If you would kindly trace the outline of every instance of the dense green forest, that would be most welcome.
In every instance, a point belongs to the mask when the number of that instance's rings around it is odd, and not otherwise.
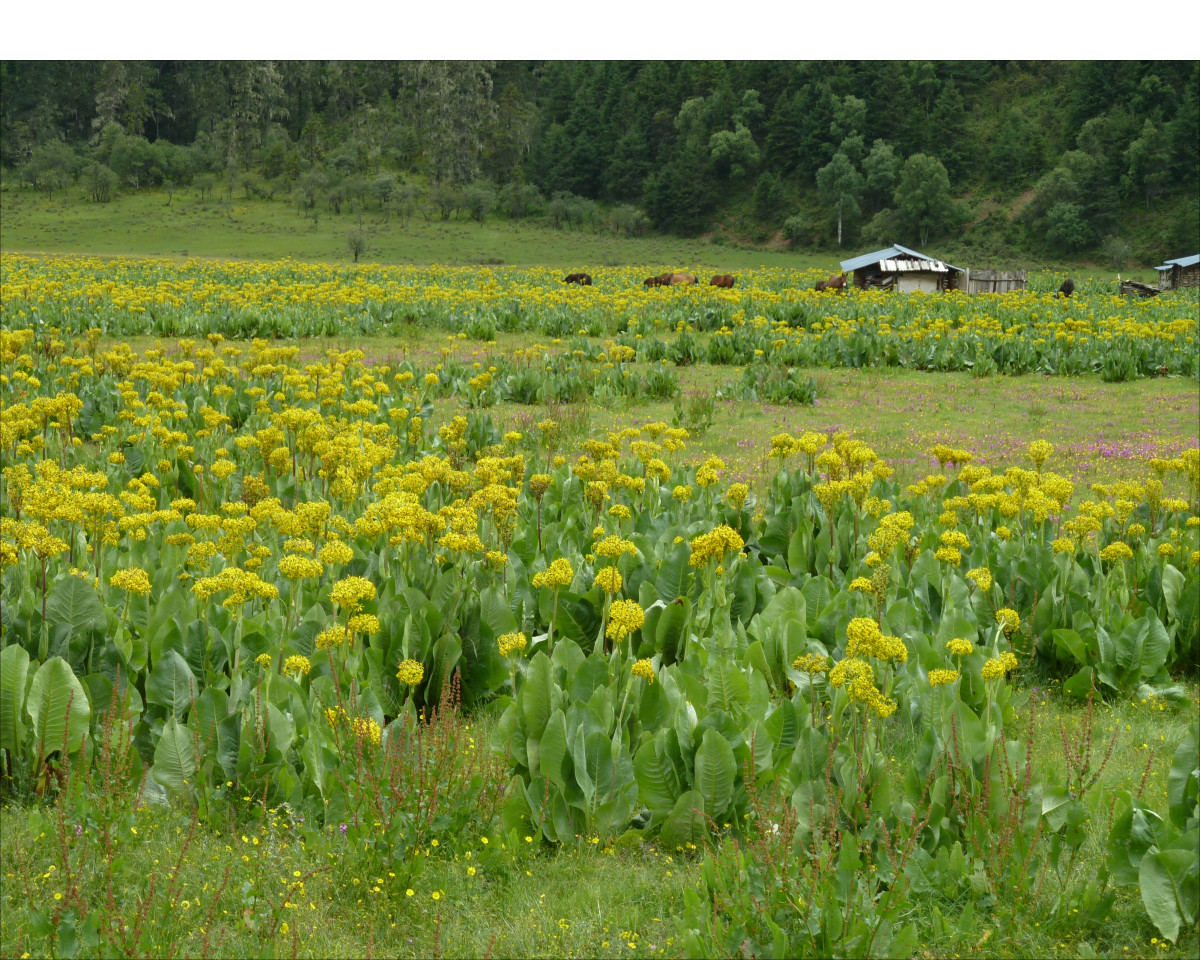
[[[303,217],[360,212],[407,218],[539,217],[561,228],[609,229],[629,236],[651,231],[736,241],[830,247],[898,241],[1000,258],[1025,254],[1149,261],[1194,252],[1200,244],[1200,64],[1194,61],[990,62],[142,61],[0,62],[0,159],[6,188],[70,194],[101,204],[126,191],[188,189],[206,201],[287,198]]]

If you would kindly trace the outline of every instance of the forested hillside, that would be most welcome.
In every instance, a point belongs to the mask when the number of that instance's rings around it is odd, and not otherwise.
[[[542,217],[556,227],[590,226],[622,233],[713,234],[719,241],[831,246],[898,241],[998,258],[1021,255],[1148,261],[1194,252],[1200,244],[1200,65],[1195,62],[377,62],[255,61],[7,62],[0,64],[0,159],[7,188],[71,194],[84,202],[107,202],[124,191],[189,189],[207,200],[288,198],[302,217],[361,212],[408,218]]]

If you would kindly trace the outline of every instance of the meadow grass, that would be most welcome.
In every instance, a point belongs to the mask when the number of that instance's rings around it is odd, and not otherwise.
[[[319,208],[317,218],[305,217],[287,200],[201,199],[194,190],[177,190],[172,198],[158,189],[123,194],[109,204],[90,203],[69,192],[46,198],[8,182],[0,185],[0,247],[6,251],[302,260],[328,262],[350,262],[347,236],[359,229],[359,214],[346,211],[339,215]],[[406,221],[371,210],[362,214],[361,222],[367,241],[363,262],[466,265],[547,265],[565,269],[642,264],[720,272],[766,267],[837,270],[838,262],[873,248],[865,242],[839,249],[786,249],[665,236],[623,237],[604,230],[552,228],[541,221],[514,222],[493,214],[481,224],[467,219],[427,220],[419,214]],[[1068,267],[1075,277],[1112,280],[1117,272],[1106,265],[1075,263]],[[1154,284],[1158,274],[1150,267],[1128,266],[1121,276]],[[1067,269],[1065,264],[1056,262],[1039,268]],[[992,264],[970,263],[978,269]]]
[[[39,913],[58,910],[55,894],[134,923],[143,916],[142,955],[453,956],[679,956],[684,891],[701,885],[700,860],[634,841],[555,847],[495,834],[470,850],[455,842],[422,850],[420,872],[397,876],[373,853],[347,849],[335,829],[307,831],[251,798],[235,798],[229,813],[200,822],[189,809],[134,796],[134,786],[111,784],[128,799],[115,858],[63,840],[77,827],[84,838],[93,826],[68,821],[66,808],[29,797],[0,809],[2,897],[0,955],[23,956],[33,942]],[[726,459],[731,478],[765,478],[772,433],[846,430],[868,443],[906,479],[917,479],[936,467],[926,450],[938,441],[967,448],[994,467],[1019,464],[1029,440],[1047,438],[1057,447],[1048,467],[1074,479],[1078,498],[1092,481],[1145,477],[1149,457],[1171,455],[1195,443],[1200,394],[1196,382],[1169,377],[1109,385],[1098,378],[990,377],[869,368],[815,371],[819,402],[810,408],[716,400],[711,425],[694,433],[689,460],[716,454]],[[1099,929],[1074,928],[1068,917],[1042,927],[1031,922],[1021,937],[1001,940],[965,890],[915,903],[921,956],[1190,957],[1200,948],[1193,929],[1172,945],[1160,940],[1134,888],[1120,888],[1109,920]],[[1093,876],[1103,867],[1110,812],[1098,801],[1116,789],[1141,790],[1153,806],[1163,808],[1170,760],[1200,702],[1200,692],[1192,682],[1185,702],[1113,699],[1095,707],[1096,755],[1101,757],[1113,733],[1118,738],[1090,801],[1096,801],[1076,875]],[[1078,740],[1086,712],[1039,675],[1021,676],[1013,732],[1020,733],[1031,709],[1036,715],[1035,763],[1042,772],[1062,767],[1064,738]],[[360,347],[372,360],[433,360],[449,342],[443,332],[414,329],[396,338],[304,341],[305,354]],[[587,436],[676,415],[674,403],[588,405],[564,409]],[[683,394],[713,394],[738,368],[700,364],[679,369]],[[501,333],[494,346],[456,339],[450,349],[485,366],[490,355],[543,338]],[[501,404],[488,410],[501,430],[539,420],[547,408]],[[900,778],[911,746],[896,725],[890,764]],[[472,722],[486,743],[495,731],[497,711],[485,708]],[[435,423],[463,411],[452,399],[438,402]],[[1052,876],[1036,898],[1047,907],[1058,893]],[[2,243],[10,245],[6,215]]]
[[[1195,442],[1200,419],[1200,383],[1179,376],[1106,383],[1097,375],[1064,378],[1035,375],[974,377],[968,374],[914,371],[891,367],[809,369],[817,382],[818,398],[812,407],[716,399],[711,426],[693,432],[688,463],[719,455],[738,481],[760,481],[772,471],[770,439],[774,434],[847,431],[869,445],[905,479],[917,480],[938,467],[927,451],[939,442],[973,451],[978,462],[1000,469],[1025,463],[1025,447],[1034,439],[1048,439],[1056,448],[1049,468],[1073,479],[1084,496],[1091,483],[1145,477],[1150,458],[1174,456]],[[454,358],[488,365],[500,354],[537,343],[556,351],[549,338],[527,333],[500,333],[491,345],[414,327],[401,337],[312,339],[304,341],[305,355],[320,356],[326,349],[362,349],[370,362],[391,363],[407,358],[424,367],[439,363],[447,346]],[[672,401],[603,404],[593,402],[554,409],[560,415],[569,408],[593,436],[656,420],[672,422],[678,405]],[[701,363],[678,368],[682,401],[694,394],[713,395],[741,373],[741,368]],[[547,409],[504,402],[487,409],[500,431],[527,429],[547,414]],[[455,399],[435,403],[438,422],[463,411]],[[129,340],[136,350],[152,345],[150,337]]]
[[[0,247],[6,251],[73,252],[104,254],[270,259],[288,258],[326,262],[350,262],[347,235],[358,229],[358,214],[320,211],[316,221],[304,217],[288,202],[258,200],[200,201],[194,193],[179,191],[168,206],[165,194],[147,190],[104,204],[90,204],[73,197],[47,198],[9,187],[0,192]],[[520,223],[492,216],[480,224],[468,219],[426,220],[419,215],[405,222],[370,211],[361,218],[368,239],[363,261],[398,263],[549,265],[563,268],[668,263],[684,267],[731,270],[758,267],[834,267],[836,255],[733,246],[671,237],[622,237],[586,229],[555,229],[536,222]]]
[[[602,845],[586,837],[557,849],[512,836],[492,836],[467,849],[449,840],[420,850],[417,876],[399,876],[381,856],[349,849],[334,827],[310,832],[250,797],[233,798],[233,812],[202,823],[182,806],[136,799],[133,785],[114,788],[128,795],[129,814],[120,821],[113,879],[96,851],[70,841],[72,854],[61,854],[77,827],[63,804],[9,804],[0,809],[4,840],[0,848],[3,900],[0,916],[0,955],[24,956],[37,914],[81,896],[93,911],[113,911],[131,926],[141,918],[145,955],[304,956],[681,957],[680,918],[685,890],[700,886],[702,860],[634,839]],[[1164,942],[1144,913],[1136,888],[1120,888],[1107,923],[1096,929],[1075,928],[1069,918],[1028,924],[1021,936],[995,940],[986,910],[975,908],[967,888],[917,900],[912,918],[921,930],[920,956],[1073,957],[1187,957],[1196,955],[1197,934],[1185,931],[1174,945]],[[1110,812],[1101,801],[1117,788],[1138,792],[1153,806],[1165,805],[1167,771],[1176,745],[1200,703],[1200,691],[1193,682],[1182,703],[1113,699],[1095,707],[1093,757],[1098,765],[1115,733],[1115,746],[1089,799],[1091,818],[1076,875],[1093,876],[1103,868]],[[1036,712],[1035,767],[1043,771],[1063,763],[1063,736],[1077,743],[1087,712],[1075,701],[1064,701],[1055,687],[1030,676],[1014,701],[1014,728],[1024,728],[1030,708]],[[902,722],[890,729],[892,778],[901,780],[908,757]],[[1052,870],[1033,902],[1047,908],[1059,893]],[[495,711],[487,710],[472,723],[484,742],[495,732]],[[91,835],[94,824],[78,824],[83,839]]]

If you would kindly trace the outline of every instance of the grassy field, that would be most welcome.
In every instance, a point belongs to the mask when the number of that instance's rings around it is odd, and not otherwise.
[[[308,824],[294,811],[233,790],[205,810],[171,800],[149,781],[106,774],[101,762],[88,780],[61,783],[68,801],[6,790],[0,813],[0,956],[89,956],[99,929],[128,956],[366,956],[675,957],[687,955],[688,895],[706,888],[704,860],[766,833],[766,822],[709,850],[674,850],[633,832],[603,840],[585,834],[558,846],[498,828],[427,840],[412,859],[396,859],[370,841],[370,823],[348,840],[344,823]],[[1077,502],[1094,482],[1147,479],[1151,458],[1170,458],[1196,446],[1200,387],[1194,379],[1167,376],[1108,384],[1097,376],[976,376],[885,368],[813,370],[818,398],[812,407],[719,399],[721,388],[740,368],[699,363],[678,368],[682,393],[676,401],[538,406],[501,403],[487,409],[499,429],[531,432],[548,416],[564,425],[564,448],[650,421],[678,422],[691,430],[685,465],[716,455],[728,464],[725,480],[763,487],[779,466],[769,458],[772,435],[848,432],[895,468],[901,485],[941,470],[929,449],[940,443],[965,448],[996,470],[1024,461],[1031,440],[1048,440],[1055,448],[1050,468],[1074,482]],[[1039,666],[1028,664],[1018,676],[1004,734],[1024,740],[1031,714],[1037,725],[1028,740],[1039,775],[1068,768],[1075,747],[1092,739],[1084,840],[1062,885],[1045,857],[1031,865],[1031,894],[1017,929],[996,919],[1005,905],[989,901],[970,878],[914,899],[905,921],[916,923],[920,940],[905,956],[1194,957],[1200,949],[1194,924],[1170,944],[1149,920],[1136,886],[1120,886],[1106,916],[1084,920],[1062,897],[1072,881],[1103,874],[1117,790],[1138,794],[1150,808],[1165,808],[1172,757],[1200,709],[1200,690],[1190,674],[1172,696],[1111,695],[1090,713]],[[6,189],[0,199],[0,247],[14,249],[341,260],[352,218],[323,215],[315,230],[284,203],[236,203],[228,210],[144,193],[106,207],[51,201]],[[548,264],[676,262],[720,268],[821,265],[822,258],[677,241],[619,240],[599,235],[497,225],[415,223],[378,229],[371,253],[385,260]],[[414,327],[397,337],[305,339],[297,365],[323,358],[328,350],[363,350],[368,364],[410,360],[427,371],[448,357],[481,365],[535,343],[559,350],[548,337],[500,332],[492,344]],[[503,696],[469,715],[442,716],[440,734],[483,754],[502,746]],[[881,735],[888,782],[898,791],[922,747],[898,714]],[[457,399],[439,399],[428,430],[465,411]],[[152,337],[124,340],[137,352],[160,345]],[[509,781],[498,774],[487,786],[501,791]],[[175,342],[163,339],[165,355],[175,360]]]
[[[37,914],[79,898],[101,915],[115,911],[144,938],[144,955],[480,957],[681,957],[683,892],[699,887],[701,860],[636,840],[602,846],[582,837],[577,847],[550,847],[494,836],[453,854],[428,846],[418,877],[397,876],[381,859],[348,848],[335,830],[309,831],[249,797],[234,799],[238,814],[227,821],[200,823],[184,808],[139,799],[122,787],[124,805],[112,887],[95,847],[86,844],[94,829],[61,807],[5,806],[0,812],[5,840],[0,850],[4,910],[0,911],[0,953],[22,957]],[[1034,905],[1023,936],[992,939],[993,925],[983,913],[973,922],[939,928],[933,913],[957,922],[967,897],[935,898],[917,911],[923,937],[916,954],[922,957],[1193,957],[1199,945],[1194,931],[1171,945],[1158,936],[1133,888],[1122,888],[1106,923],[1097,928],[1050,916],[1058,892],[1052,874]],[[1115,734],[1116,742],[1093,794],[1095,801],[1115,790],[1142,791],[1147,803],[1165,803],[1170,755],[1200,706],[1200,690],[1193,684],[1182,703],[1119,700],[1097,707],[1093,724],[1097,765]],[[1032,707],[1037,717],[1035,764],[1040,768],[1063,764],[1063,742],[1079,743],[1085,711],[1034,680],[1013,702],[1021,725]],[[1093,821],[1076,870],[1082,876],[1094,875],[1104,867],[1108,810],[1093,802]],[[888,770],[899,782],[911,747],[901,738],[894,742]],[[483,743],[495,732],[495,715],[491,711],[465,723]]]
[[[306,218],[284,200],[201,201],[195,191],[178,190],[172,198],[154,189],[123,195],[109,204],[88,203],[71,194],[48,198],[6,183],[0,189],[0,248],[12,252],[72,252],[101,254],[350,261],[346,236],[358,228],[359,215],[319,210],[317,219]],[[869,244],[843,250],[796,251],[665,237],[624,238],[588,230],[555,230],[539,223],[519,224],[492,215],[482,225],[466,219],[428,221],[418,214],[405,224],[371,210],[361,218],[367,246],[363,261],[395,263],[546,265],[566,270],[583,266],[670,263],[679,267],[720,272],[760,267],[835,269],[838,261],[861,253]],[[1070,268],[1077,277],[1112,279],[1116,272],[1105,265],[1075,264]],[[1148,266],[1126,268],[1123,277],[1156,283],[1157,274]],[[1044,268],[1064,269],[1064,264],[1042,264]]]
[[[737,481],[760,482],[770,469],[771,435],[846,431],[869,445],[906,480],[917,480],[938,466],[927,450],[940,443],[972,450],[982,464],[1005,466],[1019,461],[1031,440],[1046,439],[1056,446],[1056,470],[1074,480],[1083,496],[1091,483],[1144,476],[1151,458],[1170,457],[1195,444],[1200,412],[1200,384],[1184,378],[1168,377],[1107,384],[1098,377],[1053,378],[1033,375],[978,378],[958,373],[935,373],[886,368],[814,370],[819,395],[813,407],[714,399],[711,424],[697,428],[693,422],[689,461],[701,461],[711,454],[723,458]],[[688,402],[714,396],[727,381],[736,378],[741,368],[701,363],[679,368],[682,394],[676,401],[546,408],[502,402],[489,410],[500,431],[529,429],[552,411],[584,435],[597,435],[656,420],[687,419]],[[363,349],[369,363],[390,363],[408,358],[423,367],[435,365],[447,356],[487,365],[498,356],[538,343],[552,350],[551,339],[528,334],[498,334],[494,345],[449,337],[439,331],[413,330],[403,337],[379,338],[335,337],[305,341],[302,357],[317,358],[329,350]],[[435,403],[439,423],[461,410],[456,399]],[[126,339],[135,350],[148,349],[157,342],[151,337]]]

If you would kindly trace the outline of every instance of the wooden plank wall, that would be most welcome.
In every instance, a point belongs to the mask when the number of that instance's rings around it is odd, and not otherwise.
[[[1026,289],[1027,270],[1002,271],[989,269],[973,269],[967,268],[966,277],[959,287],[970,294],[1022,292]]]

